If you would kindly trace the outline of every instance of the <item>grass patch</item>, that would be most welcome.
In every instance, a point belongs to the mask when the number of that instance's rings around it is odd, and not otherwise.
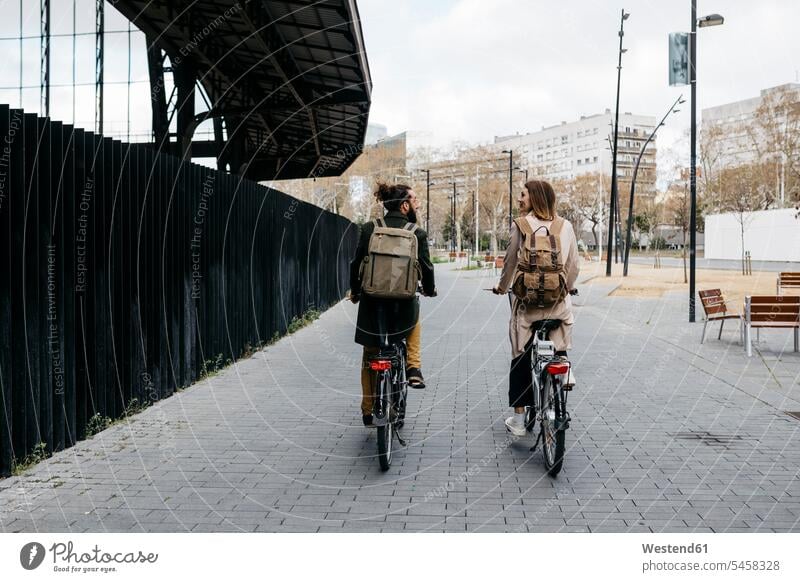
[[[198,381],[213,377],[233,363],[231,358],[225,359],[221,353],[212,358],[204,361],[201,366],[200,374]],[[298,317],[294,317],[287,326],[286,335],[290,335],[311,324],[320,317],[321,312],[315,309],[310,309]],[[250,357],[262,349],[266,347],[274,344],[281,339],[280,333],[276,331],[269,340],[257,342],[254,346],[247,342],[244,347],[239,359]]]
[[[431,260],[432,263],[435,264],[449,263],[450,259],[446,257],[442,257],[434,256]]]
[[[201,367],[199,381],[213,376],[226,366],[230,364],[231,360],[229,358],[226,363],[223,359],[223,354],[219,353],[215,358],[204,361]]]
[[[470,266],[457,268],[456,271],[469,271],[484,270],[484,267],[480,267],[476,265],[472,265]]]
[[[111,426],[112,421],[109,417],[101,415],[100,413],[95,413],[89,420],[86,427],[86,438],[89,438]]]
[[[300,316],[293,318],[287,327],[287,335],[290,335],[309,325],[319,318],[321,314],[318,310],[310,309]]]
[[[132,416],[141,412],[149,406],[145,403],[140,403],[137,398],[132,398],[129,402],[125,409],[123,413],[123,417],[127,417]]]
[[[46,459],[51,456],[47,451],[47,446],[45,442],[39,442],[34,448],[32,452],[19,462],[16,458],[12,459],[12,475],[18,476],[36,464]]]

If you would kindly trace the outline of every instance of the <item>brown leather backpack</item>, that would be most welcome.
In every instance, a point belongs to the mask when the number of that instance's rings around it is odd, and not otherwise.
[[[512,286],[512,292],[524,304],[531,307],[548,308],[567,297],[566,275],[560,240],[560,233],[565,221],[560,217],[556,216],[549,229],[543,226],[534,231],[526,217],[518,217],[515,222],[522,238],[519,248],[517,269]]]

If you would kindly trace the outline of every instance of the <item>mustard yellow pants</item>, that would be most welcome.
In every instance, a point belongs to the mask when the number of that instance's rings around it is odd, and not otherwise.
[[[361,408],[363,416],[372,414],[373,406],[373,385],[375,374],[369,368],[369,360],[379,352],[379,348],[369,347],[364,346],[362,360],[361,376],[362,396]],[[407,367],[421,369],[421,324],[419,320],[406,340],[407,348]]]

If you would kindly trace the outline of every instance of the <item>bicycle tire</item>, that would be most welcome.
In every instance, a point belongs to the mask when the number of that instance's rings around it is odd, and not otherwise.
[[[549,475],[554,478],[562,470],[565,448],[565,429],[555,430],[555,423],[566,415],[561,392],[555,389],[555,378],[546,372],[542,384],[542,413],[541,417],[542,435],[542,448],[545,466]]]
[[[392,453],[393,424],[391,419],[392,413],[392,408],[391,404],[387,402],[384,412],[387,418],[386,424],[377,427],[377,446],[379,463],[382,471],[386,471],[391,467]],[[379,385],[378,398],[384,398],[386,401],[390,397],[391,381],[388,373],[384,372],[378,378]]]

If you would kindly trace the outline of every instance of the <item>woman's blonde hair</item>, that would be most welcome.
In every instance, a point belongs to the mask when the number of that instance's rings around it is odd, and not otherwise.
[[[556,216],[556,198],[555,193],[552,187],[548,182],[540,180],[531,180],[524,185],[528,192],[533,214],[541,220],[553,220]]]

